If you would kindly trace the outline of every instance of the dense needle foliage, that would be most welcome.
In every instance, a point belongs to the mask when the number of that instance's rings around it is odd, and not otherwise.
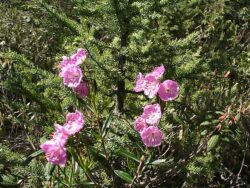
[[[250,0],[144,0],[72,0],[68,1],[58,0],[34,0],[30,1],[18,0],[2,0],[0,4],[1,17],[0,22],[0,133],[0,187],[158,187],[246,187],[250,186],[250,74]],[[68,139],[67,150],[68,161],[65,168],[54,166],[47,162],[39,146],[51,136],[54,122],[63,124],[66,113],[80,110],[86,118],[84,129]],[[163,102],[158,98],[150,99],[141,93],[135,93],[133,89],[138,72],[145,73],[162,64],[166,69],[163,80],[170,79],[178,81],[180,88],[179,97],[174,101]],[[88,57],[84,63],[80,65],[90,89],[90,96],[81,99],[69,88],[63,85],[62,79],[58,75],[59,71],[58,66],[63,56],[73,54],[79,48],[87,49]],[[160,147],[146,148],[132,125],[134,121],[142,112],[144,105],[159,102],[163,113],[159,126],[164,134],[164,139]]]

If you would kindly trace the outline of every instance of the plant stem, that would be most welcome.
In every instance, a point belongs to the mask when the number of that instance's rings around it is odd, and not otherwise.
[[[135,183],[137,179],[142,172],[143,167],[145,159],[145,157],[143,154],[140,159],[140,162],[137,168],[137,170],[136,174],[133,179],[129,187],[129,188],[133,188],[132,187],[134,183],[134,181]]]

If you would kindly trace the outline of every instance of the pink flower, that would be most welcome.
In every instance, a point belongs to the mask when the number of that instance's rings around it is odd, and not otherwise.
[[[64,83],[66,85],[69,87],[73,88],[77,87],[80,83],[82,79],[83,75],[82,71],[81,71],[80,67],[76,66],[67,66],[63,68],[62,69],[59,75],[61,76],[59,77],[63,77]]]
[[[137,92],[145,91],[144,92],[144,94],[148,96],[149,98],[153,98],[157,93],[159,85],[159,79],[161,78],[165,71],[165,69],[163,65],[160,66],[155,68],[154,69],[151,73],[148,73],[145,77],[141,74],[143,73],[139,73],[137,77],[136,84],[134,87],[134,91]]]
[[[73,88],[79,85],[79,81],[82,76],[82,72],[80,68],[77,65],[81,64],[86,58],[87,56],[87,52],[81,48],[80,47],[77,51],[77,53],[73,54],[71,57],[63,56],[63,60],[61,62],[59,66],[61,70],[59,74],[59,76],[64,78],[64,84],[68,86],[69,87],[73,87]]]
[[[68,138],[68,134],[67,134],[65,129],[64,126],[62,126],[58,124],[54,124],[55,130],[56,130],[53,135],[53,139],[56,140],[60,140],[61,144],[62,145],[66,145]]]
[[[77,65],[78,65],[84,62],[87,57],[87,53],[84,49],[80,48],[76,51],[78,52],[74,54],[70,57],[73,62]]]
[[[140,92],[144,90],[144,76],[141,74],[143,73],[139,73],[137,77],[136,86],[135,84],[134,91],[136,92]]]
[[[74,65],[74,64],[69,57],[65,56],[62,57],[63,59],[60,64],[59,66],[62,70],[65,66],[66,67],[69,65]]]
[[[140,133],[141,138],[144,144],[148,147],[156,147],[162,144],[161,143],[161,142],[163,138],[163,135],[161,131],[158,127],[153,126],[149,126],[149,127],[143,129]]]
[[[159,80],[161,78],[165,71],[165,69],[163,65],[162,65],[158,67],[155,67],[154,69],[151,73],[147,74],[155,77],[156,80],[157,78]]]
[[[66,117],[66,122],[63,127],[64,127],[64,130],[66,134],[71,135],[72,135],[80,131],[83,127],[85,121],[84,117],[82,113],[78,111],[74,112],[76,113],[68,113]]]
[[[164,82],[160,84],[158,91],[159,97],[164,101],[169,101],[173,100],[177,98],[179,93],[179,87],[177,82],[171,80],[168,80],[164,81]]]
[[[86,82],[82,81],[76,88],[73,88],[74,92],[80,97],[86,97],[89,93],[88,86]]]
[[[158,104],[146,105],[144,108],[143,114],[140,116],[145,119],[146,123],[150,125],[157,125],[159,122],[162,115],[161,110],[161,108],[159,104],[157,103]]]
[[[57,135],[53,138],[54,139],[48,140],[40,146],[43,152],[44,150],[47,161],[53,164],[58,165],[62,167],[64,167],[66,163],[67,159],[65,144],[67,142],[63,139],[59,137],[61,136]]]
[[[151,75],[147,75],[144,80],[144,94],[148,96],[149,98],[153,98],[157,93],[159,86],[159,82],[155,77]]]
[[[145,119],[141,117],[139,117],[135,120],[134,125],[135,130],[139,132],[143,130],[143,128],[147,127],[147,125]]]
[[[54,124],[55,130],[55,131],[51,140],[48,140],[44,143],[40,145],[41,149],[45,152],[45,154],[47,161],[53,164],[63,167],[65,166],[67,159],[66,148],[65,146],[67,142],[68,138],[68,136],[74,134],[82,129],[84,122],[84,117],[81,112],[77,111],[74,113],[68,113],[66,117],[66,123],[62,126],[58,124]]]
[[[70,57],[64,56],[62,57],[63,59],[60,64],[59,66],[61,69],[70,65],[71,66],[76,66],[80,64],[85,60],[87,56],[87,52],[81,48],[80,48],[76,51],[78,52],[74,54]]]

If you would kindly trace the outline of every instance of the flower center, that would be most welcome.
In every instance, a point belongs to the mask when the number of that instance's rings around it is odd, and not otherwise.
[[[170,93],[171,95],[172,91],[169,87],[168,87],[165,88],[166,93]]]
[[[77,72],[75,72],[70,75],[70,80],[77,80],[79,76]]]
[[[156,134],[152,133],[151,132],[150,139],[153,143],[156,139],[155,140],[155,135]]]

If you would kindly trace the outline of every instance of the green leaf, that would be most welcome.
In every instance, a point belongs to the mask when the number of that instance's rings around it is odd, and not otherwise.
[[[129,183],[132,183],[133,179],[131,176],[132,175],[130,175],[126,172],[118,170],[114,170],[115,174],[119,177],[125,181]]]
[[[207,130],[203,130],[201,133],[202,136],[206,135],[208,132]]]
[[[108,166],[109,166],[109,162],[106,158],[104,154],[97,150],[93,147],[90,147],[90,151],[93,157],[93,160],[97,162],[98,162],[98,163],[100,166],[101,167],[106,171],[109,171]]]
[[[207,149],[209,151],[214,150],[217,145],[219,141],[219,135],[213,135],[208,142]]]
[[[207,121],[202,122],[200,125],[203,126],[211,125],[211,122]]]
[[[79,184],[83,186],[85,187],[86,186],[94,186],[96,184],[92,182],[85,182],[83,183]]]
[[[105,121],[103,126],[102,127],[102,137],[104,138],[106,135],[110,126],[112,120],[112,116],[113,116],[112,112],[111,112],[108,117]]]
[[[68,151],[69,151],[73,158],[84,171],[86,170],[84,167],[84,165],[79,158],[80,157],[78,153],[76,153],[76,152],[72,147],[68,147]]]
[[[149,154],[147,159],[145,163],[145,164],[149,164],[151,160],[152,156],[152,154]]]
[[[166,159],[158,159],[148,164],[153,165],[158,165],[164,163],[168,163],[173,161],[173,159],[168,160]]]
[[[41,150],[39,150],[35,152],[30,155],[24,160],[23,165],[26,165],[30,163],[32,159],[33,159],[38,156],[42,154],[44,152]]]
[[[13,188],[17,188],[21,186],[18,186],[16,177],[13,175],[4,175],[4,174],[0,176],[1,177],[0,182],[1,180],[0,184],[0,188],[1,187],[5,188],[3,187],[10,188],[8,187]]]
[[[216,125],[221,122],[218,120],[212,120],[212,124]]]
[[[219,115],[223,115],[225,113],[221,111],[215,111],[215,113]]]
[[[119,149],[115,151],[115,153],[124,157],[126,157],[133,160],[137,162],[140,162],[140,159],[135,156],[135,155],[130,152],[126,150]]]
[[[51,164],[52,163],[47,163],[46,166],[45,176],[48,181],[50,179],[52,174],[55,169],[55,165]]]
[[[20,186],[20,185],[13,183],[8,183],[0,182],[0,187],[7,188],[19,188]]]

